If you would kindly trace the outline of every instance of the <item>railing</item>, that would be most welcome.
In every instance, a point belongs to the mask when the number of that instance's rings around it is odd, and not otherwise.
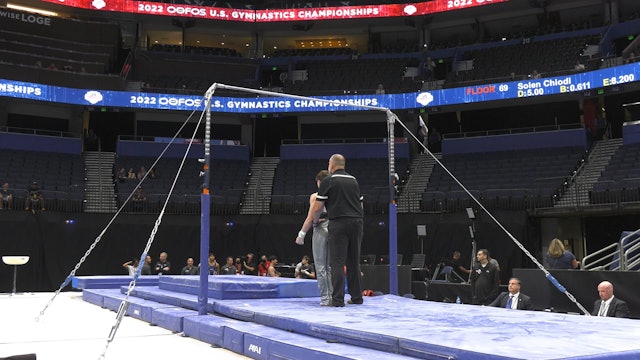
[[[620,270],[622,271],[634,269],[640,262],[640,235],[640,229],[639,229],[621,238],[619,242],[613,243],[595,252],[584,257],[582,262],[584,270],[608,270],[615,271]],[[636,238],[628,242],[627,241],[636,235]]]
[[[628,256],[632,254],[631,248],[637,249],[640,244],[640,236],[637,236],[640,232],[640,228],[622,238],[619,242],[619,252],[620,270],[629,270],[628,263]],[[636,238],[627,243],[625,242],[632,237],[636,236]],[[634,263],[637,258],[640,254],[634,257]]]
[[[382,143],[386,142],[386,138],[338,138],[334,139],[283,139],[280,144],[339,144],[368,143]]]
[[[477,137],[484,136],[507,135],[525,133],[551,131],[574,129],[582,128],[582,124],[576,123],[574,124],[565,124],[551,125],[531,127],[504,129],[480,131],[473,132],[451,133],[443,134],[443,138],[458,138]]]
[[[13,133],[27,134],[32,135],[51,136],[55,137],[76,138],[81,138],[81,134],[77,133],[62,131],[45,130],[25,128],[16,127],[2,126],[0,128],[0,132]]]
[[[582,270],[592,270],[596,271],[605,270],[618,270],[618,268],[610,268],[612,264],[617,261],[614,258],[614,254],[617,248],[618,244],[617,243],[613,243],[595,252],[584,257],[582,261]]]
[[[72,190],[75,188],[82,187],[82,185],[70,185],[69,191],[49,190],[44,189],[40,191],[42,198],[42,205],[46,211],[67,212],[82,212],[84,203],[82,190]],[[21,189],[10,188],[8,189],[12,194],[11,203],[7,202],[3,204],[3,209],[17,211],[29,209],[35,212],[41,211],[40,203],[36,206],[32,206],[32,199],[28,194],[27,190]]]

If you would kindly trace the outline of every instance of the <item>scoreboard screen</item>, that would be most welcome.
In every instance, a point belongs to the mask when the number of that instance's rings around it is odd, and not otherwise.
[[[602,91],[608,88],[612,89],[626,83],[636,82],[640,77],[640,62],[593,71],[555,77],[496,83],[446,89],[398,94],[365,94],[308,98],[280,96],[274,97],[238,98],[213,96],[211,100],[212,112],[239,113],[283,113],[363,110],[372,108],[397,110],[435,107],[545,96],[569,93],[589,93],[593,90]],[[77,89],[0,79],[0,96],[96,107],[139,108],[165,110],[203,110],[205,101],[203,96],[120,91],[109,91],[97,89]]]

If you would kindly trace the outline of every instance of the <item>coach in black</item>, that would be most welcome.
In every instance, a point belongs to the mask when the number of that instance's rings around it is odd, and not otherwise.
[[[363,228],[363,220],[362,197],[357,179],[345,171],[345,157],[339,154],[333,154],[329,160],[328,172],[332,173],[321,182],[314,206],[314,224],[318,222],[322,209],[326,206],[329,222],[329,233],[328,238],[332,285],[333,285],[332,306],[337,307],[344,307],[344,280],[343,269],[346,264],[347,281],[348,289],[351,296],[350,304],[363,304],[359,262]]]

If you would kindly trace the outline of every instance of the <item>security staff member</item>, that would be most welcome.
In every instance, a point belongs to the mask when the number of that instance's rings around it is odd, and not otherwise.
[[[362,198],[357,180],[345,171],[345,157],[339,154],[333,154],[329,160],[328,171],[332,174],[321,181],[313,211],[314,224],[318,222],[322,209],[326,206],[329,222],[329,233],[328,238],[332,285],[333,289],[331,305],[335,307],[344,307],[344,277],[342,269],[346,266],[348,288],[351,298],[348,303],[353,304],[363,304],[359,262],[363,228],[363,219]]]

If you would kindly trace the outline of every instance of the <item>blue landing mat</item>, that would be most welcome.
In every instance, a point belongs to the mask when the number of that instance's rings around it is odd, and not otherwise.
[[[108,276],[74,276],[71,283],[72,287],[78,289],[112,289],[119,288],[130,283],[132,279],[132,276],[126,275],[119,276],[112,275]],[[138,278],[136,284],[140,286],[158,286],[158,275],[145,275]]]
[[[395,352],[425,359],[447,358],[454,359],[640,359],[640,322],[634,320],[526,311],[514,311],[498,308],[430,302],[387,295],[367,298],[364,305],[348,305],[343,308],[318,307],[317,300],[307,299],[267,299],[247,301],[232,300],[215,302],[215,312],[234,318],[254,321],[261,324],[321,338],[391,352]]]
[[[235,276],[221,275],[208,277],[208,297],[214,299],[251,299],[319,297],[319,291],[315,280],[284,278],[275,278],[239,275]],[[183,293],[197,295],[199,291],[199,276],[178,276],[168,275],[156,276],[139,276],[135,286],[158,286],[162,289]],[[79,289],[113,289],[128,286],[132,278],[131,276],[79,276],[72,278],[72,287]]]
[[[228,300],[210,299],[208,309],[234,319],[250,321],[272,328],[276,328],[318,338],[322,340],[332,340],[351,345],[426,359],[532,359],[536,360],[575,359],[640,359],[640,320],[604,318],[542,312],[516,311],[497,308],[431,302],[386,295],[365,298],[365,305],[348,305],[343,308],[319,307],[319,298],[293,298]],[[140,295],[148,301],[157,301],[173,306],[179,305],[192,309],[197,300],[195,295],[174,292],[153,287],[139,287]],[[313,359],[326,359],[321,356]],[[96,304],[100,299],[93,299]]]
[[[288,278],[276,278],[240,275],[235,276],[223,275],[214,276],[209,276],[208,283],[208,297],[215,299],[249,299],[282,298],[319,297],[319,291],[315,280],[298,279]],[[199,290],[199,276],[165,276],[160,276],[159,285],[161,289],[197,295]]]
[[[213,344],[220,346],[256,359],[305,359],[309,360],[328,359],[395,360],[407,360],[416,358],[394,354],[338,343],[328,343],[324,340],[281,330],[253,323],[249,323],[213,315],[184,317],[184,331],[185,335]]]

